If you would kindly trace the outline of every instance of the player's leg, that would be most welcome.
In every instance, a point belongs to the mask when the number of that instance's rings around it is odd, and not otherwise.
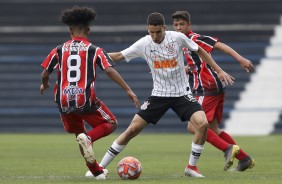
[[[225,160],[224,169],[225,171],[229,169],[233,164],[234,160],[235,157],[239,154],[240,148],[238,145],[228,143],[220,137],[219,136],[220,132],[223,130],[219,129],[219,123],[216,116],[214,118],[209,124],[210,133],[212,133],[212,136],[208,139],[214,138],[212,139],[214,140],[210,141],[212,145],[216,147],[224,152],[224,156]]]
[[[215,147],[220,150],[223,151],[227,150],[227,149],[230,144],[221,139],[218,135],[209,128],[208,128],[207,132],[207,136],[206,141],[208,142]],[[190,122],[187,127],[188,132],[195,134],[193,133],[195,133],[195,129],[193,125]]]
[[[106,136],[110,134],[116,129],[117,125],[117,121],[115,117],[107,107],[101,100],[100,103],[100,107],[96,110],[93,112],[88,112],[83,114],[83,119],[93,128],[87,132],[87,135],[90,139],[92,143],[101,138]],[[106,179],[106,176],[108,172],[106,169],[102,169],[99,165],[99,169],[103,171],[104,172],[94,178],[97,179],[101,180]],[[93,177],[92,170],[88,171],[87,172],[85,176],[88,177]],[[91,164],[87,166],[91,167]]]
[[[79,142],[79,146],[80,152],[84,158],[86,162],[86,164],[89,169],[94,175],[96,177],[103,173],[103,172],[102,168],[100,168],[97,162],[92,148],[92,144],[91,140],[86,134],[84,125],[83,120],[81,116],[75,113],[68,113],[70,114],[61,115],[61,119],[64,126],[64,129],[69,133],[74,133],[76,136],[77,141]]]
[[[198,177],[204,177],[204,176],[200,174],[197,168],[197,163],[199,159],[204,148],[204,145],[206,137],[208,125],[205,115],[203,111],[196,111],[191,117],[190,122],[195,128],[195,132],[192,143],[190,156],[189,158],[189,162],[185,169],[185,173],[187,176]]]
[[[192,123],[195,128],[195,131],[191,147],[190,157],[189,158],[189,162],[186,167],[184,171],[186,176],[197,177],[204,177],[204,176],[200,174],[196,166],[201,154],[204,147],[208,125],[208,123],[205,115],[200,104],[198,103],[192,95],[187,95],[180,98],[176,98],[174,102],[172,104],[172,109],[184,123],[190,121],[191,125]]]
[[[159,97],[149,97],[143,104],[138,112],[134,117],[131,123],[127,129],[115,140],[109,149],[104,156],[100,164],[104,169],[122,150],[123,150],[130,140],[141,132],[148,124],[149,123],[156,124],[166,111],[168,110],[170,101],[165,98]]]
[[[250,156],[240,147],[239,154],[236,155],[236,157],[239,161],[238,160],[238,164],[236,168],[237,171],[245,171],[246,169],[250,169],[254,167],[255,166],[255,162],[253,158]],[[236,145],[237,143],[236,142],[231,135],[226,132],[222,130],[219,134],[219,138],[220,137],[227,142],[231,144],[232,144]]]
[[[230,144],[221,139],[218,135],[218,123],[217,119],[219,118],[221,119],[223,109],[223,105],[222,98],[224,98],[224,94],[220,95],[214,96],[197,96],[195,97],[197,101],[201,104],[204,111],[206,115],[208,123],[209,123],[209,128],[207,133],[207,137],[206,141],[208,142],[218,149],[222,151],[228,150],[227,149],[229,145]],[[191,124],[187,126],[189,131],[190,128],[190,132],[193,128],[193,125]]]
[[[100,101],[100,107],[96,110],[93,112],[91,112],[85,113],[83,117],[86,122],[93,128],[87,132],[87,135],[91,138],[92,142],[94,142],[99,139],[103,137],[107,136],[113,132],[117,127],[117,122],[116,118],[112,113],[102,101]]]
[[[125,148],[129,141],[141,132],[148,124],[146,121],[137,114],[136,114],[133,119],[131,123],[127,129],[115,140],[104,156],[100,164],[101,167],[106,168],[109,163]]]
[[[230,168],[233,163],[234,158],[238,155],[239,149],[240,148],[236,145],[230,144],[218,136],[221,131],[218,127],[218,125],[222,118],[223,112],[224,97],[224,93],[214,96],[196,96],[197,101],[201,104],[206,115],[207,119],[209,123],[209,128],[207,134],[207,142],[208,142],[218,149],[224,152],[225,160],[224,170],[226,170]]]
[[[212,117],[212,121],[209,121],[209,126],[212,131],[216,133],[222,140],[229,144],[229,145],[228,149],[224,150],[225,164],[224,170],[226,170],[231,167],[232,164],[235,157],[239,160],[238,165],[236,169],[239,170],[244,170],[249,167],[251,168],[255,165],[253,159],[246,154],[243,149],[240,148],[235,141],[230,135],[219,128],[219,125],[222,119],[223,114],[224,98],[224,93],[214,97],[210,97],[209,103],[212,104],[217,104],[213,116],[210,116],[211,119]],[[210,109],[212,108],[207,108]],[[211,110],[206,110],[209,111]],[[209,116],[208,119],[209,120]]]

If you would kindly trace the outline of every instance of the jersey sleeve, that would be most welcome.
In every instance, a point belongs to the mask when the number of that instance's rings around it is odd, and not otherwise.
[[[144,38],[142,38],[140,39],[130,46],[129,48],[125,49],[122,51],[121,52],[127,62],[128,62],[133,59],[140,57],[144,56],[143,55],[141,51],[143,50],[142,46],[145,44],[143,44]]]
[[[182,33],[179,33],[179,38],[182,40],[183,46],[187,48],[191,51],[196,51],[198,50],[198,46],[197,43],[196,43],[192,40]]]
[[[106,68],[114,66],[113,62],[110,57],[109,57],[107,52],[101,48],[98,48],[97,51],[97,58],[96,63],[99,67],[100,69],[105,70]]]
[[[57,65],[58,63],[58,59],[57,48],[54,48],[49,54],[46,58],[41,65],[44,69],[45,69],[50,73],[52,72]]]
[[[218,38],[214,38],[209,36],[202,35],[198,35],[200,36],[197,36],[193,38],[192,39],[201,47],[207,52],[210,53],[208,52],[212,52],[213,49],[215,44],[219,41]]]

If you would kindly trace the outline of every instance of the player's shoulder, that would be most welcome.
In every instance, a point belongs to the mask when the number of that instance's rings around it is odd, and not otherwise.
[[[183,33],[175,31],[166,31],[166,35],[170,37],[176,37],[177,38],[182,37],[186,37]]]
[[[142,37],[133,44],[132,45],[132,46],[137,47],[143,47],[152,41],[151,36],[149,35],[145,35],[147,36]]]
[[[153,39],[151,37],[150,35],[147,35],[143,37],[138,40],[140,42],[147,42]]]

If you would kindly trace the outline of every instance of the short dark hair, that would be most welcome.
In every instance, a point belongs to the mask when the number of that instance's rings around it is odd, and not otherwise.
[[[171,19],[179,19],[179,18],[183,19],[189,23],[190,23],[190,14],[186,11],[177,11],[173,13],[171,17],[173,18]]]
[[[152,13],[148,16],[147,21],[147,25],[152,25],[156,26],[161,25],[165,25],[165,21],[164,17],[161,13],[155,12],[153,13]]]
[[[70,9],[65,9],[67,10],[62,11],[61,16],[61,21],[66,24],[70,26],[90,26],[93,21],[94,23],[94,21],[96,17],[96,13],[95,9],[84,7],[75,6]]]

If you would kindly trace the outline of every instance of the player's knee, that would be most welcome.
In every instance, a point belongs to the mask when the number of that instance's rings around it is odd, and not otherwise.
[[[206,132],[209,126],[209,125],[206,119],[202,119],[202,120],[198,122],[198,131],[202,132]]]
[[[112,128],[112,132],[113,132],[117,129],[118,125],[117,123],[115,124],[111,124]]]

